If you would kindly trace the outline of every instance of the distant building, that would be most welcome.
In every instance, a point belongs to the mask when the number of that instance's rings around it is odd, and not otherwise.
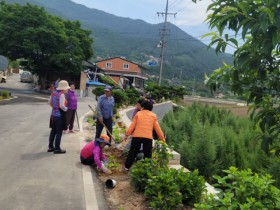
[[[140,89],[144,89],[144,83],[148,78],[144,75],[143,70],[145,70],[145,68],[139,64],[136,63],[128,60],[122,57],[115,57],[111,58],[98,61],[95,64],[97,68],[97,72],[101,73],[102,72],[105,76],[109,76],[117,85],[121,86],[125,89],[131,86]]]

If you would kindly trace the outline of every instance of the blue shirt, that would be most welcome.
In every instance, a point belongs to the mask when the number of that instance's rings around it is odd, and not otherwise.
[[[102,118],[109,119],[111,117],[113,117],[113,112],[114,102],[114,97],[112,96],[109,98],[104,94],[98,98],[97,109],[97,114],[98,118],[104,117]]]

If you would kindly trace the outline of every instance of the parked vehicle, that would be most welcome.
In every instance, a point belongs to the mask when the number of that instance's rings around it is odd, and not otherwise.
[[[27,71],[23,71],[21,75],[20,76],[20,81],[23,82],[29,82],[29,83],[33,82],[33,76],[31,72]]]

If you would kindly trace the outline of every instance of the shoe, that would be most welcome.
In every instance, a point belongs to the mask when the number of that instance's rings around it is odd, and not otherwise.
[[[129,169],[128,168],[124,168],[124,171],[129,171]]]
[[[76,130],[69,130],[69,133],[75,133],[79,131]]]
[[[69,130],[64,130],[63,132],[64,134],[68,134],[69,132]]]
[[[61,150],[63,149],[59,150],[54,150],[54,154],[62,154],[66,153],[66,150]]]
[[[54,152],[54,148],[49,148],[47,152]]]

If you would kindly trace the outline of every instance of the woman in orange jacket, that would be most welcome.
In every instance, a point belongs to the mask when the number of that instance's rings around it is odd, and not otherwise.
[[[147,101],[143,101],[141,105],[142,105],[142,110],[137,112],[133,119],[132,123],[131,124],[125,134],[126,138],[131,135],[132,135],[132,139],[131,146],[128,156],[125,162],[125,170],[129,169],[133,163],[140,149],[141,145],[142,144],[143,144],[143,148],[144,158],[151,158],[152,156],[153,134],[153,130],[155,130],[160,140],[165,141],[164,135],[162,131],[158,122],[156,114],[152,112],[153,106],[151,102]]]

